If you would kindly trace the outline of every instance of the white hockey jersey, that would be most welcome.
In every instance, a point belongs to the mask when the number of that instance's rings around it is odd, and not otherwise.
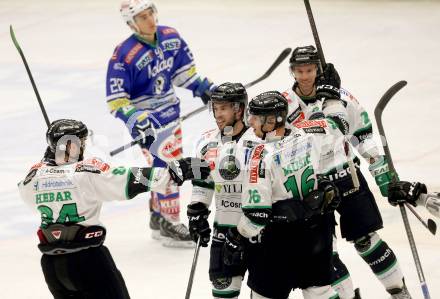
[[[341,88],[340,90],[342,103],[343,102],[346,107],[347,113],[347,120],[349,124],[349,131],[347,136],[350,143],[359,153],[363,157],[369,162],[370,157],[376,157],[380,154],[376,143],[372,137],[372,124],[367,112],[365,110],[351,93],[345,89]],[[289,110],[286,123],[288,127],[291,127],[292,125],[310,117],[310,115],[318,111],[322,111],[322,100],[310,101],[304,101],[290,88],[282,94],[287,98],[289,105]]]
[[[153,191],[164,193],[171,176],[166,168],[132,168],[123,166],[113,167],[97,158],[92,158],[81,162],[57,166],[51,166],[45,163],[38,163],[31,168],[26,178],[17,185],[22,199],[34,210],[40,211],[41,217],[41,227],[44,228],[53,223],[79,223],[84,226],[101,225],[99,218],[103,201],[130,199],[142,192]]]
[[[254,146],[262,142],[253,132],[253,128],[248,128],[238,140],[234,140],[230,137],[222,137],[219,129],[213,129],[203,134],[196,147],[196,157],[204,159],[208,161],[211,168],[210,177],[205,181],[193,180],[192,202],[201,202],[205,204],[209,207],[211,203],[213,196],[215,196],[215,205],[216,209],[214,223],[214,227],[235,227],[240,219],[242,213],[241,204],[242,183],[244,179],[245,171],[245,166],[251,151]]]
[[[289,135],[278,141],[257,145],[252,152],[243,184],[242,203],[242,209],[250,211],[256,215],[262,210],[271,209],[273,204],[279,201],[290,200],[297,201],[302,200],[313,190],[317,189],[317,175],[321,174],[325,175],[329,172],[342,167],[347,161],[344,146],[344,137],[336,125],[329,120],[321,119],[319,120],[307,120],[297,123],[292,127],[292,131]],[[263,227],[250,220],[247,216],[243,215],[238,226],[240,233],[245,237],[250,238],[258,234]],[[264,217],[265,213],[261,213]]]

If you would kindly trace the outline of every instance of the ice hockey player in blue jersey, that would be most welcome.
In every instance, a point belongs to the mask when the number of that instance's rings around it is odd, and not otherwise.
[[[175,93],[174,86],[181,87],[191,90],[194,97],[200,97],[205,105],[209,100],[210,91],[214,86],[210,80],[202,77],[197,73],[193,57],[189,47],[174,28],[157,24],[157,9],[151,0],[124,0],[121,5],[121,13],[124,20],[134,33],[116,47],[108,65],[106,84],[107,105],[113,115],[124,122],[133,139],[140,139],[139,144],[144,154],[150,161],[153,155],[153,167],[162,166],[172,160],[182,158],[180,115],[180,102]],[[194,247],[187,228],[180,223],[179,214],[180,210],[179,191],[178,187],[170,186],[165,194],[152,192],[150,203],[150,227],[153,231],[153,238],[162,240],[164,246],[188,247]]]

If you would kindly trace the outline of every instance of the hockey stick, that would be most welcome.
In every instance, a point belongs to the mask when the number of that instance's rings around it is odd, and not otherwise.
[[[196,247],[194,254],[192,265],[186,292],[185,299],[189,299],[190,297],[191,292],[194,278],[195,271],[197,263],[200,247],[201,247],[200,238],[199,238],[197,242]]]
[[[320,60],[320,62],[321,74],[326,65],[326,63],[323,51],[317,29],[314,19],[313,14],[309,0],[304,0],[304,2],[306,9],[310,25],[318,53]],[[347,160],[352,179],[355,189],[360,189],[360,184],[356,169],[353,161],[350,157],[350,151],[351,153],[350,144],[347,147]],[[346,136],[343,137],[347,140]],[[345,142],[349,143],[348,141]]]
[[[49,127],[50,123],[47,113],[44,106],[34,80],[30,69],[23,52],[16,38],[12,25],[10,25],[10,34],[13,42],[22,59],[23,63],[25,67],[33,88],[34,92],[36,96],[41,110],[47,126]],[[92,137],[93,139],[93,130],[89,129],[88,137]]]
[[[277,58],[269,68],[263,75],[251,82],[244,85],[245,88],[249,88],[260,82],[270,76],[274,70],[278,67],[291,52],[291,48],[286,48],[281,52]],[[113,156],[133,146],[139,142],[143,138],[141,135],[129,143],[114,150],[110,152],[110,156]],[[209,107],[206,105],[198,108],[181,117],[180,120],[183,121],[207,109]]]
[[[405,81],[399,81],[394,85],[383,95],[375,109],[375,115],[377,122],[381,121],[380,128],[378,122],[378,127],[380,135],[382,135],[386,142],[386,138],[382,124],[381,116],[386,106],[393,96],[408,83]],[[426,228],[434,235],[435,235],[437,228],[436,223],[430,218],[426,223],[422,218],[410,204],[405,203],[405,205],[416,217],[422,224]],[[387,143],[383,146],[385,154],[387,157],[390,170],[391,170],[395,173],[395,169]]]
[[[23,63],[25,67],[30,80],[34,91],[36,96],[41,110],[46,123],[49,128],[50,123],[49,119],[42,101],[35,83],[30,69],[23,52],[15,36],[15,34],[12,25],[10,25],[10,34],[13,42],[22,59]]]
[[[291,52],[291,48],[287,48],[282,51],[274,62],[264,74],[255,80],[251,82],[244,85],[246,89],[251,87],[265,79],[275,70],[290,53]],[[204,105],[185,115],[181,117],[181,121],[183,121],[207,109],[209,107],[206,105]]]
[[[376,107],[374,111],[376,121],[381,138],[383,138],[382,144],[386,158],[387,158],[389,167],[389,171],[393,173],[392,180],[394,183],[398,180],[392,159],[388,144],[386,141],[385,131],[384,130],[382,120],[382,115],[385,108],[388,103],[395,94],[408,83],[405,81],[399,81],[388,89],[386,93],[382,97]],[[404,204],[399,204],[400,210],[412,253],[416,267],[423,294],[425,299],[431,299],[429,292],[425,279],[423,271],[417,250],[415,242],[411,229],[407,214],[405,208]]]

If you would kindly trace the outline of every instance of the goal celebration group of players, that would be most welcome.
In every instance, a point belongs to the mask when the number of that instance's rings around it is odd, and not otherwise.
[[[397,257],[377,232],[384,225],[375,199],[359,167],[361,159],[353,153],[353,148],[366,163],[381,192],[394,206],[406,202],[416,205],[425,205],[437,218],[440,204],[435,194],[429,195],[425,184],[402,181],[391,183],[393,177],[398,175],[389,170],[386,157],[381,154],[372,136],[372,124],[367,113],[351,93],[342,87],[340,78],[333,64],[322,65],[314,46],[300,46],[295,48],[289,60],[293,86],[282,92],[266,91],[250,99],[242,83],[215,83],[197,73],[193,56],[187,44],[174,28],[157,24],[157,7],[149,0],[124,0],[121,5],[121,15],[134,34],[117,46],[109,61],[106,82],[107,104],[112,114],[123,122],[140,147],[149,167],[112,166],[98,158],[84,158],[88,129],[82,121],[62,119],[52,122],[46,134],[48,146],[41,161],[32,167],[19,186],[21,198],[42,216],[38,231],[41,265],[47,285],[54,298],[130,298],[123,278],[104,243],[106,231],[99,218],[103,201],[131,199],[141,193],[150,192],[150,225],[152,236],[166,246],[179,247],[210,246],[209,276],[213,298],[238,298],[246,271],[252,298],[287,298],[292,290],[301,289],[305,299],[362,298],[359,289],[355,288],[349,272],[337,250],[335,213],[340,215],[339,226],[342,238],[351,243],[392,298],[410,298]],[[179,99],[173,87],[186,88],[208,105],[217,127],[204,133],[197,142],[195,157],[183,157]],[[192,197],[183,199],[187,204],[188,227],[180,221],[180,187],[186,179],[192,182]],[[209,219],[212,210],[214,215],[212,228]]]

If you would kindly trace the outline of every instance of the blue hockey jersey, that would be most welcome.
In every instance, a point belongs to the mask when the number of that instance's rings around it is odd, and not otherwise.
[[[149,117],[154,117],[155,126],[168,123],[178,118],[180,113],[179,100],[176,96],[173,86],[183,87],[192,91],[194,96],[200,96],[210,87],[206,78],[202,79],[197,73],[192,54],[188,46],[175,29],[167,26],[158,26],[155,45],[149,44],[142,40],[134,34],[116,47],[108,65],[106,87],[107,103],[112,114],[126,122],[133,113],[140,111],[148,111]]]

